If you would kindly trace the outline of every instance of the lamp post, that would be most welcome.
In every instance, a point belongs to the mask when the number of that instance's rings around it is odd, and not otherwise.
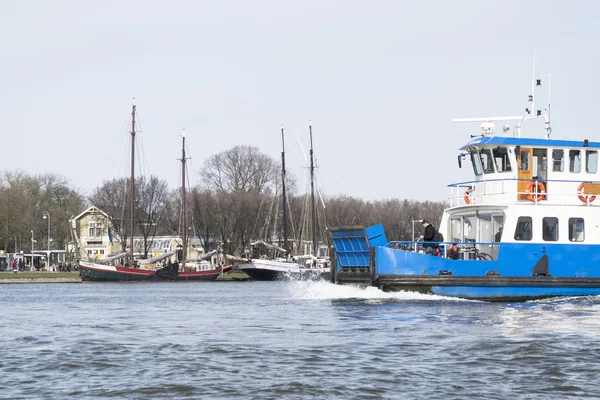
[[[414,252],[418,251],[417,250],[417,248],[415,240],[415,223],[420,223],[424,220],[413,220],[412,223],[412,239],[414,248]]]
[[[49,212],[45,211],[43,213],[43,219],[47,219],[47,269],[49,272],[50,264],[50,216]]]
[[[33,261],[34,243],[35,243],[34,236],[34,232],[35,231],[31,230],[31,247],[30,266],[30,270],[33,271],[34,269]]]

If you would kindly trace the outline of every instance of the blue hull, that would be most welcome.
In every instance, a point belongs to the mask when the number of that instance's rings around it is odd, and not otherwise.
[[[379,225],[371,228],[353,227],[332,229],[332,237],[334,242],[337,268],[334,272],[333,280],[338,283],[347,284],[373,285],[385,290],[418,290],[445,296],[494,301],[516,301],[558,296],[600,295],[600,245],[517,243],[497,243],[479,247],[495,254],[493,259],[454,259],[439,257],[382,245],[386,238],[380,234],[383,228]]]
[[[563,296],[577,296],[600,295],[600,287],[594,288],[550,287],[493,287],[453,286],[435,286],[431,288],[431,292],[438,295],[469,299],[493,301],[504,301],[527,300]]]

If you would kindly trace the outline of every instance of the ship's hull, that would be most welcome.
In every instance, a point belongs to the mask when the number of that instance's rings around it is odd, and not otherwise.
[[[337,260],[333,269],[333,281],[340,284],[367,285],[375,286],[385,291],[409,290],[460,298],[491,301],[519,301],[561,296],[600,295],[600,244],[583,244],[577,245],[542,243],[500,243],[494,246],[499,247],[495,258],[476,258],[466,257],[455,259],[434,256],[408,250],[389,247],[385,245],[372,245],[376,236],[383,233],[378,226],[365,229],[354,227],[332,229]]]
[[[179,272],[179,273],[176,279],[178,281],[214,281],[222,273],[230,271],[232,269],[232,265],[228,265],[221,268],[217,268],[210,270],[201,271]]]
[[[325,271],[315,268],[305,268],[301,267],[297,264],[292,262],[269,260],[256,259],[239,264],[239,269],[248,275],[252,280],[263,281],[275,281],[298,280],[314,280],[324,278],[323,274],[329,272],[329,270]]]
[[[85,262],[80,262],[79,268],[82,281],[96,281],[109,282],[132,281],[152,281],[157,279],[154,271],[142,269],[110,266]]]

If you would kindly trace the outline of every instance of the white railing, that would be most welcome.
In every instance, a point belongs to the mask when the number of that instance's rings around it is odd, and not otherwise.
[[[451,207],[467,204],[464,199],[468,190],[471,189],[470,195],[478,201],[470,204],[492,204],[496,205],[529,204],[536,205],[540,204],[563,205],[573,205],[575,202],[557,202],[547,203],[548,196],[573,199],[580,196],[586,199],[586,202],[581,201],[581,203],[591,207],[600,206],[600,200],[594,204],[593,202],[598,194],[587,195],[570,189],[562,191],[558,190],[545,191],[541,192],[521,191],[510,189],[516,185],[511,184],[509,189],[506,188],[508,182],[516,182],[521,181],[546,183],[566,183],[579,184],[583,183],[582,181],[568,180],[540,180],[515,178],[509,178],[505,179],[498,179],[467,181],[449,184],[450,192],[449,202]],[[519,199],[520,196],[526,196],[532,195],[533,201],[529,200]],[[493,195],[497,198],[492,202],[486,202],[485,199],[490,199]],[[600,183],[597,181],[584,181],[587,183]],[[502,199],[498,199],[497,196],[502,196]],[[500,188],[497,187],[500,182]]]

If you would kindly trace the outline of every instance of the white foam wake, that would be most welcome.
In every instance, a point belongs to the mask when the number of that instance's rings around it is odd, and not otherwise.
[[[352,299],[379,300],[428,300],[437,301],[460,300],[437,295],[406,291],[392,292],[385,292],[375,287],[362,287],[350,285],[339,285],[324,281],[291,281],[286,284],[292,298],[298,299],[315,300]]]

